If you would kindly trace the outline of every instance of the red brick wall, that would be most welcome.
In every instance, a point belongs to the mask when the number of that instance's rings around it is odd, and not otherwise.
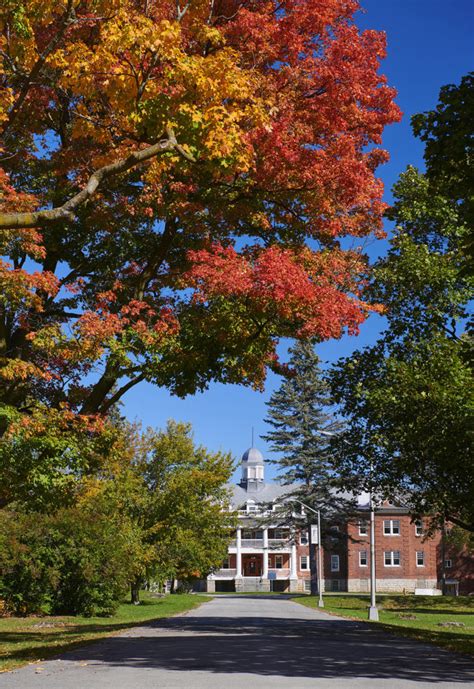
[[[438,579],[438,548],[442,536],[438,533],[429,539],[416,535],[416,528],[409,515],[398,514],[394,512],[385,511],[381,514],[375,515],[376,572],[377,579],[434,579]],[[367,536],[359,536],[359,524],[348,524],[348,530],[348,578],[365,578],[370,576],[370,526],[367,522]],[[384,535],[384,524],[385,520],[398,520],[400,524],[400,535]],[[400,551],[400,566],[385,566],[384,551]],[[368,554],[368,562],[366,567],[359,566],[359,550],[366,550]],[[424,566],[416,566],[416,551],[424,551]]]

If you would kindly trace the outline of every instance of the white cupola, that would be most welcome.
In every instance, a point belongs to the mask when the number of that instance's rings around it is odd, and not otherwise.
[[[263,487],[265,478],[264,473],[264,467],[265,461],[262,454],[258,449],[251,447],[244,452],[241,462],[242,472],[240,486],[249,492],[259,491],[259,489]]]

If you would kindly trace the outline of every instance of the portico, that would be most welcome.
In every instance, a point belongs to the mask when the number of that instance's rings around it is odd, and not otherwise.
[[[233,506],[239,513],[239,524],[235,534],[235,539],[229,544],[228,555],[221,569],[210,575],[207,580],[207,590],[266,591],[273,589],[294,591],[302,590],[309,575],[309,571],[299,573],[298,553],[307,557],[307,545],[296,541],[289,529],[270,522],[272,514],[291,487],[265,483],[263,455],[255,448],[249,448],[242,457],[242,476],[239,485],[230,487],[233,493]]]

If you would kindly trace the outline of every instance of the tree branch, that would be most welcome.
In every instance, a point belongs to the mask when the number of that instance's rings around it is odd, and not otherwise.
[[[90,177],[85,187],[60,207],[24,213],[0,213],[0,230],[31,228],[48,225],[58,221],[72,222],[75,218],[75,210],[93,196],[101,184],[108,178],[124,172],[165,152],[176,151],[184,158],[191,162],[196,162],[196,158],[186,151],[177,141],[172,129],[167,129],[167,138],[161,140],[156,144],[132,153],[126,158],[105,166],[94,172]]]
[[[474,533],[474,524],[469,524],[451,514],[447,514],[446,519],[450,522],[469,532]]]
[[[145,375],[146,374],[142,373],[130,380],[118,390],[107,400],[101,405],[100,410],[101,413],[105,413],[115,404],[116,404],[125,393],[134,386],[145,379]]]
[[[57,32],[45,48],[34,65],[22,86],[18,97],[10,111],[7,119],[2,129],[4,135],[12,125],[18,115],[32,84],[38,77],[45,64],[47,58],[55,49],[63,38],[68,27],[75,22],[75,13],[73,4],[73,0],[68,0],[67,8],[60,26]]]

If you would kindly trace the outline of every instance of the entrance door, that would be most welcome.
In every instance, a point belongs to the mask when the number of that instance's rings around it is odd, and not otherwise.
[[[244,576],[255,577],[261,576],[262,572],[262,556],[244,555],[242,557],[242,567]]]

